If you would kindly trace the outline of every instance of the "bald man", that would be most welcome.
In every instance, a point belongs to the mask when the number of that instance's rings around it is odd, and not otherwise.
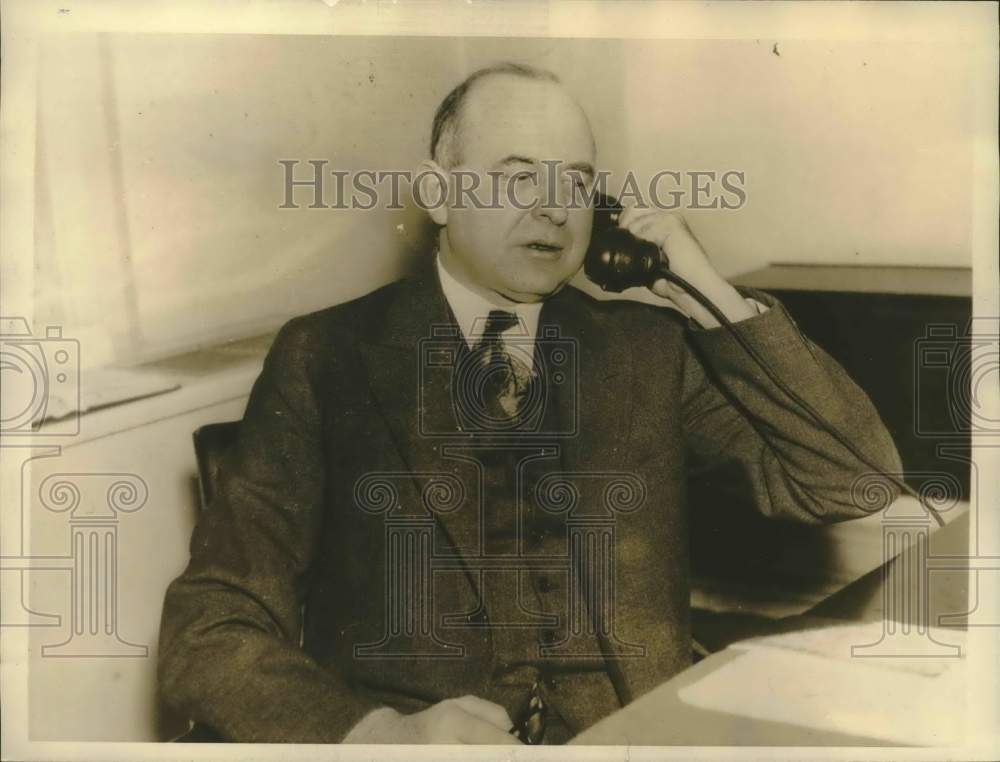
[[[593,208],[573,201],[592,193],[597,157],[588,117],[553,74],[517,64],[504,64],[474,73],[447,96],[435,115],[424,192],[447,201],[428,210],[439,229],[438,245],[419,274],[342,305],[292,320],[279,333],[257,380],[218,491],[193,533],[190,565],[167,591],[160,642],[160,681],[166,702],[229,741],[321,743],[562,743],[690,664],[687,482],[713,472],[737,480],[765,515],[815,522],[862,516],[849,491],[854,478],[870,470],[776,388],[707,310],[662,279],[652,286],[663,307],[628,301],[596,302],[567,284],[580,268],[591,238]],[[702,291],[742,332],[776,374],[887,471],[901,470],[896,449],[868,399],[825,353],[801,335],[779,303],[763,292],[739,292],[721,277],[678,213],[630,207],[618,223],[668,256],[671,269]],[[482,178],[481,188],[501,189],[485,204],[461,203],[455,187],[462,175]]]

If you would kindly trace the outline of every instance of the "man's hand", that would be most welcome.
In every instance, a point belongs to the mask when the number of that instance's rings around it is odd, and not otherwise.
[[[407,715],[402,714],[391,708],[385,707],[369,712],[344,738],[344,743],[376,744],[476,744],[519,745],[520,741],[508,732],[513,724],[507,712],[502,706],[472,695],[467,695],[460,698],[443,700],[422,711]]]
[[[715,270],[703,248],[679,213],[657,209],[641,209],[629,205],[621,215],[618,224],[637,237],[655,244],[668,259],[670,270],[692,284],[715,304],[733,323],[755,315],[755,311],[729,283]],[[678,286],[661,278],[650,287],[654,294],[670,301],[672,306],[705,328],[717,327],[719,323],[712,314]]]

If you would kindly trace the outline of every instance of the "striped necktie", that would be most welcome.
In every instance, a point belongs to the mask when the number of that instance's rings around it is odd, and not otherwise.
[[[477,397],[478,407],[484,411],[486,428],[508,429],[517,424],[517,419],[529,390],[532,378],[531,370],[517,354],[509,351],[501,334],[520,323],[518,317],[509,311],[493,310],[489,314],[482,338],[472,351],[477,367],[474,382],[466,392]]]

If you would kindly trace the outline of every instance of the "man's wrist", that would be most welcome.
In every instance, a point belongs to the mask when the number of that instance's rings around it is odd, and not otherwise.
[[[731,323],[736,323],[761,314],[759,310],[739,293],[731,284],[719,277],[703,287],[692,283]],[[686,295],[687,303],[683,306],[690,316],[704,329],[716,328],[721,325],[718,319],[711,312],[692,296]]]

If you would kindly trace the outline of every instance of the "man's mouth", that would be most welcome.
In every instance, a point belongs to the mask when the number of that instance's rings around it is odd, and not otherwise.
[[[524,245],[527,249],[551,256],[559,254],[564,249],[561,245],[544,241],[533,241]]]

